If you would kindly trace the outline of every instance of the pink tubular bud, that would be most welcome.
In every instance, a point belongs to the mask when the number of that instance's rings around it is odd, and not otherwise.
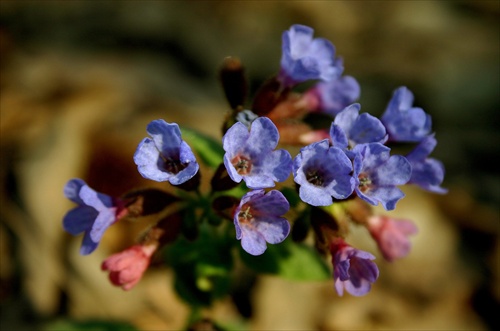
[[[106,259],[101,265],[101,269],[110,271],[109,278],[112,284],[116,286],[120,286],[125,290],[129,290],[137,284],[145,271],[149,266],[151,257],[157,248],[157,245],[150,245],[146,246],[142,245],[134,245],[119,253],[114,254]]]
[[[411,248],[411,244],[408,238],[409,235],[417,234],[418,230],[417,228],[410,220],[399,220],[386,216],[373,216],[368,218],[367,227],[370,233],[375,240],[384,258],[388,261],[392,261],[398,258],[405,257],[409,252]]]
[[[325,139],[329,139],[330,138],[329,133],[325,130],[313,130],[315,131],[310,131],[299,136],[299,142],[305,145],[308,145]]]

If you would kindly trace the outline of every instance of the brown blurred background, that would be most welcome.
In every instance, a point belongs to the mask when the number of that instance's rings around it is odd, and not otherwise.
[[[228,108],[217,80],[217,70],[225,56],[238,56],[246,66],[252,91],[279,69],[282,32],[297,22],[314,27],[316,36],[330,38],[345,61],[345,73],[357,78],[362,88],[361,110],[380,116],[395,88],[405,84],[416,96],[415,104],[431,114],[438,145],[432,156],[444,161],[447,173],[443,186],[451,189],[447,196],[429,194],[413,188],[405,188],[406,196],[391,215],[414,220],[420,229],[409,257],[389,265],[377,255],[381,275],[370,294],[361,298],[335,296],[333,282],[299,283],[268,276],[258,278],[251,292],[249,308],[241,310],[230,299],[219,302],[207,314],[233,329],[252,330],[435,329],[485,330],[498,328],[498,319],[492,311],[500,303],[499,229],[500,180],[496,158],[499,154],[500,52],[499,1],[491,1],[43,1],[0,1],[0,181],[0,330],[75,329],[71,321],[110,320],[128,323],[142,330],[179,330],[190,311],[171,290],[172,273],[165,267],[151,268],[138,286],[128,293],[112,286],[98,266],[105,257],[131,244],[143,224],[117,225],[108,231],[96,252],[83,258],[78,252],[81,237],[73,238],[62,231],[61,221],[64,213],[74,206],[61,193],[68,178],[82,177],[98,191],[117,195],[137,186],[152,185],[139,176],[131,158],[148,122],[160,118],[196,129],[220,139],[219,127]],[[350,242],[375,253],[376,248],[364,229],[354,229]]]

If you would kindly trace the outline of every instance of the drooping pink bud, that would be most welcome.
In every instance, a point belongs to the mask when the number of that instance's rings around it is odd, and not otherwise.
[[[409,235],[417,234],[418,230],[414,223],[408,220],[399,220],[386,216],[381,215],[377,216],[368,217],[367,226],[370,233],[375,240],[384,258],[388,261],[392,261],[398,258],[405,257],[409,252],[411,248],[411,243],[408,238]]]
[[[101,265],[101,269],[104,270],[110,271],[109,278],[113,285],[120,286],[125,290],[129,290],[137,284],[148,267],[150,263],[151,257],[157,248],[157,245],[134,245],[119,253],[114,254],[107,258]]]

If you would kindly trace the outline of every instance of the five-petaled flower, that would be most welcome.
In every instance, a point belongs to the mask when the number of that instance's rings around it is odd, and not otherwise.
[[[352,151],[355,155],[353,163],[354,171],[354,177],[356,180],[356,185],[355,190],[358,196],[372,205],[376,205],[380,202],[386,210],[393,210],[397,202],[404,197],[404,193],[396,186],[405,184],[409,181],[411,174],[411,166],[404,156],[396,155],[390,155],[390,148],[379,143],[357,144]]]
[[[260,255],[264,253],[267,248],[266,242],[272,244],[276,244],[281,242],[286,239],[290,231],[290,225],[287,219],[282,216],[289,210],[290,206],[287,200],[281,192],[276,190],[272,190],[267,193],[263,190],[255,190],[249,192],[244,195],[234,213],[234,223],[236,231],[236,238],[241,241],[241,245],[244,250],[250,254],[255,255]]]
[[[413,93],[405,87],[400,87],[394,91],[393,95],[385,111],[382,115],[381,119],[386,128],[389,135],[389,141],[404,142],[417,142],[421,140],[430,133],[432,123],[430,115],[425,113],[423,109],[412,106],[414,98]]]
[[[139,173],[145,178],[160,182],[167,181],[174,185],[179,185],[184,183],[196,175],[199,169],[199,166],[191,149],[187,143],[182,140],[179,126],[175,123],[170,124],[161,119],[150,122],[147,127],[147,131],[152,138],[145,138],[140,142],[134,155],[134,160],[138,168]]]
[[[372,282],[375,282],[379,275],[379,271],[377,266],[372,260],[376,259],[372,254],[354,248],[348,244],[341,238],[335,238],[330,245],[330,251],[332,258],[334,285],[338,295],[342,296],[344,289],[353,296],[362,296],[366,294],[370,291]]]
[[[157,250],[157,245],[141,245],[137,244],[128,248],[121,252],[114,254],[106,259],[101,265],[101,269],[109,271],[109,279],[113,285],[120,286],[125,290],[129,290],[137,284],[148,267],[153,253]]]
[[[329,141],[326,139],[319,142],[313,143],[301,149],[300,153],[295,157],[293,165],[293,173],[295,182],[300,185],[299,191],[299,195],[302,200],[307,203],[314,206],[327,206],[333,203],[332,197],[336,199],[345,199],[349,197],[353,191],[355,182],[351,175],[352,169],[352,163],[343,151],[339,148],[330,146]]]
[[[307,26],[295,24],[289,30],[284,32],[282,36],[282,47],[281,68],[277,79],[285,86],[289,87],[308,80],[318,79],[328,81],[340,77],[343,70],[343,65],[341,60],[335,58],[335,48],[331,42],[323,38],[317,38],[313,39],[313,29]]]
[[[447,193],[447,189],[443,188],[440,186],[443,181],[445,172],[443,164],[439,160],[428,157],[435,147],[437,142],[433,134],[423,139],[406,157],[412,167],[412,173],[409,182],[411,184],[415,184],[428,191],[442,194]]]
[[[372,216],[367,219],[367,227],[371,235],[375,240],[384,258],[388,261],[393,261],[396,259],[404,257],[408,254],[411,248],[411,244],[408,238],[409,235],[417,234],[418,230],[414,223],[408,220],[397,220],[388,216],[382,215]]]
[[[97,192],[91,188],[82,179],[72,179],[64,186],[64,193],[67,198],[79,205],[70,211],[64,216],[63,223],[63,228],[72,235],[77,235],[84,231],[84,235],[80,251],[81,255],[87,255],[93,252],[97,247],[106,229],[111,225],[126,215],[128,212],[122,200]]]
[[[234,181],[239,183],[243,179],[249,188],[256,189],[274,187],[276,182],[281,182],[287,179],[291,173],[292,161],[289,152],[283,149],[278,150],[274,150],[278,144],[279,136],[278,130],[272,121],[266,117],[259,117],[252,122],[249,130],[246,125],[240,122],[236,122],[226,133],[223,138],[223,147],[226,152],[224,156],[224,163],[230,177]]]

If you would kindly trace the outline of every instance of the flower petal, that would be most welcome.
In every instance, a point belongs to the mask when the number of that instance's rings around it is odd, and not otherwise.
[[[94,222],[98,215],[98,211],[91,207],[87,206],[79,206],[67,212],[63,219],[63,226],[64,230],[73,235],[77,235],[84,231],[89,230]]]
[[[95,220],[95,221],[90,232],[90,236],[92,241],[96,242],[100,241],[104,233],[110,225],[111,225],[116,221],[115,208],[105,210],[101,211]]]
[[[78,204],[83,205],[84,203],[80,197],[79,193],[82,187],[88,185],[81,179],[76,178],[69,181],[68,181],[64,188],[64,193],[65,197]]]
[[[134,161],[138,167],[139,173],[145,178],[160,182],[168,181],[172,175],[172,174],[159,170],[158,163],[160,159],[160,153],[155,145],[154,141],[149,138],[144,138],[139,145],[134,155]]]
[[[279,138],[279,134],[277,129],[273,122],[269,118],[265,117],[259,117],[253,121],[251,125],[250,134],[246,143],[246,149],[250,152],[259,155],[264,155],[273,150],[277,145]]]
[[[97,247],[99,243],[92,240],[90,235],[90,231],[86,231],[83,238],[80,250],[80,254],[83,255],[87,255],[93,252]]]
[[[241,239],[241,244],[243,249],[247,252],[252,255],[260,255],[264,253],[267,248],[266,242],[264,237],[261,233],[252,230],[247,227],[241,227],[242,234]]]
[[[155,146],[162,155],[167,158],[171,158],[176,159],[178,158],[180,146],[182,141],[181,137],[181,133],[179,127],[176,123],[168,123],[161,119],[151,121],[147,126],[147,131],[153,139]]]

